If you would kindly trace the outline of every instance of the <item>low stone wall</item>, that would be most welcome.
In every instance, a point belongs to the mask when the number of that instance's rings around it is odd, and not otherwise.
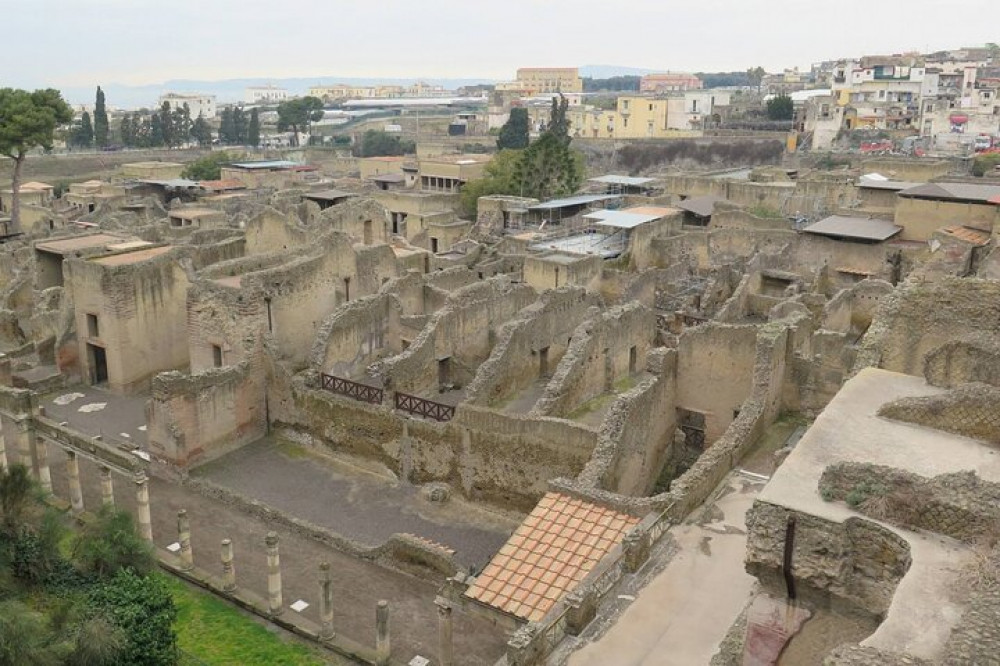
[[[447,481],[469,498],[520,510],[529,510],[548,489],[548,479],[560,476],[574,476],[582,470],[596,444],[597,432],[584,426],[560,419],[507,414],[469,405],[459,405],[452,421],[441,423],[412,418],[391,408],[391,399],[384,406],[370,405],[311,387],[309,377],[299,376],[292,382],[292,396],[295,409],[290,411],[292,421],[281,425],[312,438],[320,445],[381,462],[400,476],[414,482]]]
[[[1000,445],[1000,388],[986,384],[965,384],[944,394],[923,397],[903,398],[883,405],[878,412],[879,416],[945,431],[980,440],[993,445]]]
[[[426,578],[428,575],[440,582],[459,571],[454,558],[454,551],[440,544],[406,533],[393,534],[385,543],[374,547],[368,547],[327,529],[203,478],[189,476],[182,481],[184,485],[207,497],[218,500],[264,522],[282,525],[298,534],[345,553],[396,570]]]
[[[822,666],[930,666],[931,662],[908,655],[888,652],[871,647],[862,647],[858,645],[843,645],[834,649],[822,662]],[[964,664],[968,664],[976,662],[958,662]]]
[[[858,463],[839,463],[825,469],[819,483],[819,491],[826,500],[844,500],[858,511],[874,518],[911,529],[925,530],[942,534],[970,543],[975,543],[984,538],[997,533],[997,527],[1000,523],[1000,485],[982,480],[972,471],[941,475],[929,478],[886,466]]]
[[[951,387],[970,382],[980,382],[1000,388],[1000,336],[984,334],[965,336],[961,339],[946,342],[926,355],[924,359],[923,373],[928,382],[936,386]]]

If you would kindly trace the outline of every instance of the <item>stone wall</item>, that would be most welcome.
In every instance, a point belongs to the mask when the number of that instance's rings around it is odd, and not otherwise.
[[[945,431],[980,440],[992,444],[1000,445],[1000,389],[989,384],[963,384],[944,394],[922,397],[903,398],[883,405],[878,412],[879,416]]]
[[[698,327],[686,329],[681,335],[678,346],[676,407],[703,414],[705,442],[709,445],[722,435],[735,418],[751,391],[757,341],[757,327],[752,325],[731,325],[709,322]]]
[[[320,326],[309,359],[310,366],[317,371],[350,379],[356,379],[364,375],[369,364],[387,356],[400,353],[402,349],[400,339],[400,315],[401,307],[397,298],[391,294],[381,293],[347,303],[336,309]]]
[[[748,539],[746,561],[747,571],[758,578],[765,590],[779,598],[786,595],[783,565],[787,525],[790,518],[795,520],[792,568],[798,598],[823,605],[832,597],[873,615],[883,616],[888,609],[897,585],[909,568],[911,560],[909,544],[891,531],[868,520],[853,517],[839,523],[758,500],[747,514]]]
[[[195,375],[184,375],[178,372],[161,373],[152,381],[152,391],[146,410],[150,453],[157,458],[182,467],[209,460],[264,436],[267,430],[267,418],[264,397],[264,378],[259,368],[247,362],[229,367],[209,370]]]
[[[647,354],[653,346],[655,338],[655,314],[637,301],[596,313],[576,328],[566,352],[541,396],[532,411],[535,415],[565,416],[592,398],[612,391],[616,382],[630,374],[630,362],[634,356],[634,370],[644,369]]]
[[[317,444],[384,463],[401,477],[416,483],[444,480],[458,489],[468,498],[526,511],[547,491],[547,480],[560,476],[574,476],[582,470],[596,444],[597,432],[561,419],[518,416],[460,404],[452,421],[441,423],[413,419],[386,406],[369,405],[310,387],[309,378],[299,377],[293,381],[292,396],[295,404],[288,421],[277,425],[308,436]]]
[[[579,486],[597,488],[623,495],[646,496],[652,490],[672,452],[677,421],[675,408],[677,385],[677,351],[660,348],[650,352],[648,366],[655,376],[644,381],[633,389],[620,395],[612,406],[602,425],[594,453],[576,481]]]
[[[1000,387],[1000,337],[983,332],[978,334],[968,335],[944,343],[925,356],[923,374],[929,383],[936,386],[953,387],[972,382],[978,382]]]
[[[857,372],[864,367],[880,367],[887,370],[918,376],[923,374],[925,360],[930,353],[962,336],[983,335],[991,338],[996,336],[996,324],[1000,319],[1000,282],[980,279],[945,277],[934,283],[906,282],[880,302],[874,321],[859,345],[858,357],[853,372]]]
[[[513,285],[507,277],[501,276],[469,285],[452,293],[443,307],[435,313],[407,350],[379,363],[376,372],[391,389],[419,395],[432,395],[441,388],[439,363],[447,363],[448,383],[461,387],[471,382],[479,365],[488,358],[496,339],[496,330],[537,299],[535,291],[526,285]]]
[[[597,302],[583,289],[576,286],[544,292],[537,302],[525,308],[513,319],[500,328],[495,345],[489,357],[479,368],[474,379],[468,386],[467,399],[470,404],[488,406],[508,399],[553,371],[564,355],[574,330]]]
[[[819,491],[827,501],[846,501],[856,510],[873,518],[910,529],[930,531],[970,543],[975,543],[995,536],[1000,522],[1000,484],[984,481],[972,471],[944,474],[929,478],[886,466],[861,463],[839,463],[825,468],[819,483]]]

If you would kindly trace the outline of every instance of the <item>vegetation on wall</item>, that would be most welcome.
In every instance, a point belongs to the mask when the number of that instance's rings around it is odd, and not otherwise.
[[[356,156],[363,157],[390,156],[400,156],[408,154],[414,154],[416,150],[415,142],[403,139],[398,136],[379,130],[367,130],[355,147],[354,151]]]
[[[218,180],[221,176],[221,166],[232,162],[237,158],[229,152],[215,152],[204,156],[193,162],[187,165],[182,173],[182,177],[194,180]]]

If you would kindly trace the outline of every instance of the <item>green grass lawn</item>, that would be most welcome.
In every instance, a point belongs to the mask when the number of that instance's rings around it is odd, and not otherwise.
[[[168,584],[178,611],[175,627],[179,648],[201,662],[213,666],[263,664],[270,666],[324,666],[330,662],[319,656],[318,651],[301,644],[285,641],[237,609],[207,592],[200,591],[172,577],[168,577]]]

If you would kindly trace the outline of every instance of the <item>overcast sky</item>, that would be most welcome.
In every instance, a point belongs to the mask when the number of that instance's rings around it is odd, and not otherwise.
[[[759,64],[771,71],[843,56],[977,45],[1000,38],[1000,0],[813,1],[809,0],[515,0],[266,0],[0,0],[4,27],[0,47],[0,86],[92,86],[99,83],[152,84],[175,78],[203,79],[314,76],[512,78],[517,67],[601,64],[692,71],[742,70]]]

